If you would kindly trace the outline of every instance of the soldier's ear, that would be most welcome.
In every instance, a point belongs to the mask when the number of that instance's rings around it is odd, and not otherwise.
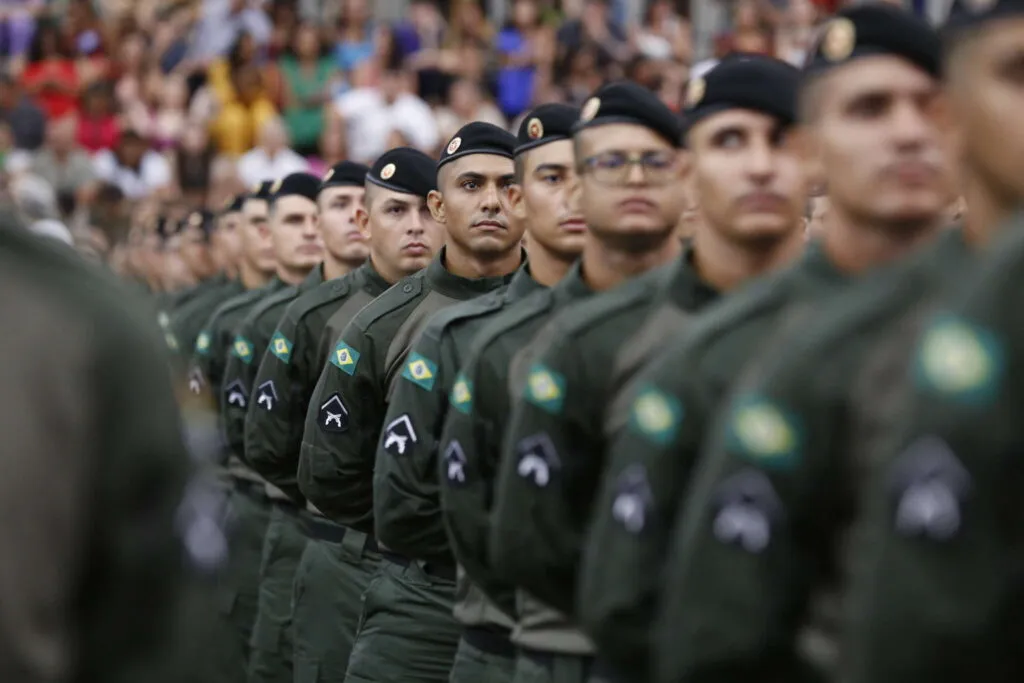
[[[443,196],[438,190],[431,190],[427,197],[427,205],[434,220],[438,223],[443,225],[446,224],[446,214],[444,205]]]
[[[524,221],[527,220],[527,213],[525,205],[523,189],[520,184],[513,184],[509,186],[507,193],[510,212],[514,218]]]
[[[356,210],[354,219],[358,229],[365,239],[370,239],[369,218],[369,209],[364,205],[360,204]]]

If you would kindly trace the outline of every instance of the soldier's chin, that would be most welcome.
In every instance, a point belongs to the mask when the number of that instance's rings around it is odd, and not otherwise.
[[[404,256],[399,261],[399,266],[402,271],[408,273],[414,273],[428,266],[432,258],[431,253],[417,256]]]

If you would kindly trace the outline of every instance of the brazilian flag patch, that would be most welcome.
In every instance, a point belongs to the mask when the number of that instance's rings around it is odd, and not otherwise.
[[[254,346],[251,341],[240,335],[236,337],[232,347],[232,354],[247,364],[251,363],[254,352]]]
[[[469,414],[472,406],[472,386],[470,381],[460,372],[453,386],[450,397],[450,402],[453,408],[464,414]]]
[[[527,380],[524,395],[526,400],[549,413],[555,415],[561,413],[563,406],[566,386],[565,379],[562,375],[551,370],[542,364],[537,363],[531,368]]]
[[[350,376],[354,375],[360,356],[359,352],[352,348],[342,341],[338,341],[331,356],[331,363]]]
[[[270,343],[270,350],[273,355],[286,364],[290,362],[293,346],[292,342],[285,337],[280,331],[275,331]]]
[[[195,352],[202,355],[206,355],[209,351],[211,343],[211,336],[209,332],[204,330],[200,332],[196,339],[195,346]]]
[[[653,386],[646,386],[635,396],[630,413],[630,425],[632,429],[658,445],[666,446],[676,437],[683,415],[683,409],[677,398],[667,394]]]
[[[435,382],[437,370],[436,364],[420,354],[413,352],[409,357],[401,376],[424,389],[430,391],[433,387]]]

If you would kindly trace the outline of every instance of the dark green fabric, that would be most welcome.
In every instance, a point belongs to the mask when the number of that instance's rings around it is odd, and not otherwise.
[[[293,622],[295,683],[340,683],[344,680],[361,615],[363,596],[379,569],[381,560],[379,554],[362,549],[366,536],[350,530],[344,544],[312,539],[308,541],[296,572],[293,603]],[[357,535],[361,540],[351,541]]]
[[[245,454],[253,468],[297,502],[304,501],[296,482],[303,427],[310,397],[326,360],[326,350],[321,356],[320,341],[329,320],[348,321],[367,304],[386,290],[388,285],[368,262],[347,276],[324,283],[296,298],[287,308],[281,318],[260,363],[253,386],[273,388],[277,398],[270,406],[250,401],[245,423]]]
[[[692,316],[717,297],[717,293],[700,280],[691,262],[692,252],[689,248],[679,261],[626,282],[616,288],[559,313],[550,340],[537,341],[539,352],[526,372],[524,393],[514,401],[506,433],[492,526],[494,561],[508,580],[570,617],[576,616],[576,579],[583,542],[605,458],[608,405],[616,390],[630,380],[644,360],[654,354],[671,334],[691,324]],[[553,382],[554,398],[545,402],[535,386],[538,377]],[[532,462],[543,468],[526,474],[523,467]],[[652,322],[661,329],[648,330]]]
[[[513,683],[597,683],[589,675],[591,659],[572,655],[554,655],[546,656],[542,662],[520,653],[516,661]]]
[[[218,603],[226,640],[220,652],[220,668],[223,682],[246,682],[252,631],[258,612],[260,576],[263,544],[270,515],[270,509],[266,499],[253,497],[236,490],[231,493],[229,500],[228,540],[229,561],[221,580]]]
[[[463,639],[459,643],[449,678],[449,683],[512,683],[515,674],[516,662],[515,658],[506,657],[485,652],[469,644]]]
[[[430,316],[445,307],[484,294],[507,284],[512,275],[474,280],[451,275],[444,267],[443,252],[425,269],[399,282],[357,314],[345,328],[320,376],[309,404],[299,461],[299,488],[308,500],[335,522],[373,534],[372,480],[377,445],[392,385],[402,370],[409,347]],[[339,422],[329,424],[327,412],[332,406]]]
[[[454,582],[431,576],[415,561],[406,566],[384,559],[376,576],[371,582],[365,594],[359,629],[350,657],[346,683],[447,683],[462,629],[450,618],[454,599]]]
[[[307,541],[299,524],[298,509],[285,510],[280,503],[273,505],[265,537],[260,570],[258,613],[252,632],[248,676],[249,683],[290,683],[293,679],[292,656],[292,602],[296,572]]]
[[[668,531],[711,417],[733,381],[750,360],[771,353],[766,340],[783,327],[804,324],[813,304],[842,289],[849,281],[831,265],[817,244],[811,244],[796,265],[752,283],[704,313],[695,326],[653,360],[636,376],[634,398],[623,403],[624,415],[611,415],[608,422],[623,426],[609,440],[606,461],[594,507],[581,566],[578,605],[582,624],[595,638],[603,658],[621,672],[634,672],[643,680],[649,660],[649,639]]]
[[[169,331],[173,336],[173,343],[168,340],[168,346],[172,356],[182,367],[184,371],[195,350],[196,339],[214,311],[229,299],[243,293],[245,287],[237,280],[229,280],[220,285],[212,287],[208,290],[169,314]]]
[[[578,263],[560,283],[551,289],[538,292],[500,313],[477,336],[462,368],[460,378],[467,393],[448,413],[440,441],[441,452],[445,454],[462,454],[465,460],[460,471],[448,472],[449,461],[444,463],[445,470],[441,478],[441,499],[449,540],[455,555],[468,577],[508,615],[516,614],[514,585],[498,580],[490,561],[490,516],[493,498],[493,486],[511,399],[508,384],[510,369],[528,363],[521,355],[530,340],[543,329],[554,311],[590,295],[591,291],[583,282]],[[468,606],[459,604],[455,614],[468,623],[475,623],[471,614],[459,614]]]

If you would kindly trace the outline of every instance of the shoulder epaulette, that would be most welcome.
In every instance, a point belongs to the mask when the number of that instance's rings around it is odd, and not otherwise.
[[[379,320],[416,300],[424,290],[424,271],[420,271],[401,280],[387,290],[364,307],[352,320],[350,324],[364,331]]]

